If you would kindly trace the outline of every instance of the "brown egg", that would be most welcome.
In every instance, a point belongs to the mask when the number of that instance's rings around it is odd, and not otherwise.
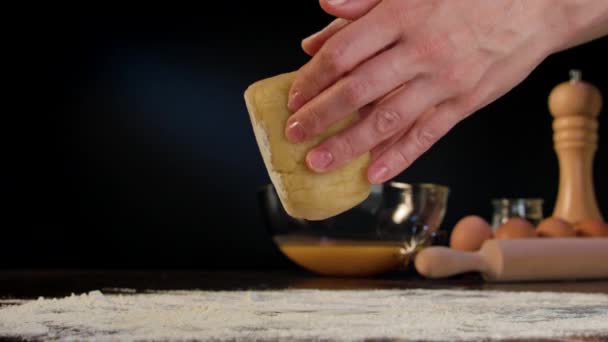
[[[508,239],[531,238],[536,237],[536,233],[534,225],[527,220],[519,217],[512,217],[498,228],[496,232],[496,239]]]
[[[450,238],[450,247],[454,249],[466,251],[475,251],[479,250],[484,242],[489,239],[493,238],[491,227],[483,218],[474,215],[470,215],[459,220],[453,229]]]
[[[576,235],[582,237],[608,237],[608,223],[604,222],[600,220],[586,219],[588,220],[583,220],[575,224]]]
[[[570,223],[564,220],[557,217],[550,217],[545,219],[537,226],[536,231],[536,235],[540,237],[575,237],[576,235],[574,228]]]

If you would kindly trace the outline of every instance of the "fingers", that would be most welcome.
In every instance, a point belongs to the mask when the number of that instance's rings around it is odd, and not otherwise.
[[[322,30],[306,38],[302,42],[302,48],[308,55],[313,56],[318,52],[328,39],[338,32],[343,28],[351,22],[345,19],[339,18],[332,22]]]
[[[376,146],[370,151],[371,155],[371,160],[374,161],[386,151],[390,148],[398,141],[402,139],[408,132],[411,126],[407,126],[388,139],[382,142]],[[433,107],[421,115],[422,116],[430,115],[436,111],[436,107]]]
[[[522,74],[527,75],[535,64],[525,58],[509,61],[500,60],[495,63],[502,66],[486,73],[474,86],[464,87],[470,89],[465,94],[461,93],[450,101],[446,101],[432,108],[419,117],[411,128],[402,130],[389,139],[372,149],[372,163],[367,171],[370,182],[377,184],[383,183],[397,175],[407,168],[459,122],[505,93],[510,89],[496,88],[497,80],[509,80],[510,84],[516,84],[523,79]],[[515,68],[526,71],[526,73],[512,73]],[[470,65],[467,70],[474,73],[476,66]]]
[[[331,137],[309,152],[306,160],[309,168],[317,172],[325,172],[334,170],[372,149],[386,140],[411,126],[420,114],[437,103],[443,100],[439,85],[427,78],[418,78],[409,82],[395,93],[391,98],[376,105],[368,116],[358,122],[351,127]]]
[[[344,75],[361,63],[379,52],[396,41],[399,35],[398,29],[393,25],[387,24],[389,11],[372,11],[355,22],[351,23],[329,38],[312,59],[299,70],[290,90],[288,106],[292,112],[296,112],[306,103]]]
[[[320,4],[323,9],[328,13],[336,17],[341,18],[352,20],[355,20],[366,14],[382,0],[320,0]]]
[[[299,142],[322,133],[330,126],[345,116],[382,97],[400,86],[405,82],[414,77],[416,69],[409,66],[408,55],[404,44],[399,44],[394,47],[369,60],[341,79],[314,99],[305,105],[288,119],[286,135],[294,142]]]
[[[441,138],[461,120],[468,115],[464,107],[454,102],[445,102],[437,107],[436,110],[427,112],[417,120],[415,124],[399,140],[380,155],[373,161],[368,170],[368,178],[371,183],[378,184],[385,182],[399,174],[409,166]]]

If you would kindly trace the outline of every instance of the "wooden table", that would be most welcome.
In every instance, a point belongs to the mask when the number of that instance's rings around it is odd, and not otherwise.
[[[114,289],[127,288],[137,290],[231,290],[280,289],[292,288],[303,289],[459,289],[517,291],[550,291],[596,293],[608,294],[608,280],[599,281],[512,283],[485,283],[477,274],[468,274],[444,280],[429,280],[421,278],[412,272],[388,275],[376,278],[356,279],[329,278],[319,277],[304,272],[292,271],[245,272],[232,271],[210,272],[194,271],[59,271],[0,271],[0,299],[33,299],[40,296],[51,297],[68,296],[72,293],[80,293],[96,290],[110,292]],[[608,341],[608,335],[584,339],[590,341]],[[561,341],[579,340],[581,339],[564,339]]]

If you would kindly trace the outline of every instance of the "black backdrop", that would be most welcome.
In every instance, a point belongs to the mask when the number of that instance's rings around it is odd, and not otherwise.
[[[11,31],[14,61],[6,69],[18,78],[8,83],[10,96],[5,107],[5,199],[0,231],[0,268],[258,268],[291,267],[275,250],[257,211],[255,190],[269,181],[254,140],[242,95],[248,85],[258,79],[298,68],[308,57],[300,50],[300,40],[325,25],[331,18],[322,12],[314,0],[305,3],[275,2],[200,3],[201,9],[170,7],[153,12],[147,7],[135,12],[116,7],[109,15],[99,13],[100,8],[55,8],[19,19]],[[541,197],[546,200],[545,213],[550,213],[557,190],[558,169],[551,138],[551,119],[545,102],[552,87],[568,78],[569,68],[578,68],[608,96],[607,38],[549,57],[526,81],[504,97],[460,124],[397,179],[408,182],[435,182],[449,185],[452,190],[444,226],[447,230],[459,217],[476,212],[489,219],[491,197]],[[608,173],[608,112],[600,118],[601,144],[594,164],[597,195],[604,215],[608,215]]]

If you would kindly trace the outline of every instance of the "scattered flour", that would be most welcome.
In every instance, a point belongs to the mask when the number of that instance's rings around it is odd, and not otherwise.
[[[180,291],[105,295],[98,291],[61,298],[41,298],[32,301],[0,303],[0,337],[14,337],[50,340],[325,340],[358,340],[380,338],[419,340],[465,340],[512,338],[553,338],[563,336],[608,335],[608,295],[596,294],[537,292],[505,292],[454,290],[379,290],[375,291],[285,290],[281,291],[232,291],[228,292]]]

